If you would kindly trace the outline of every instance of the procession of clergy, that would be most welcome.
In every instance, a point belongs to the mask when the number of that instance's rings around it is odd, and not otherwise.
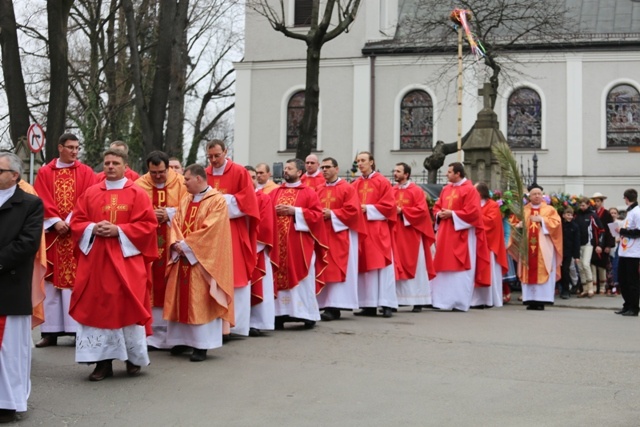
[[[431,213],[423,190],[410,180],[411,168],[400,162],[392,171],[396,186],[377,171],[372,153],[358,153],[356,161],[361,175],[351,183],[338,177],[338,162],[333,158],[286,161],[281,186],[270,180],[269,165],[242,166],[229,159],[224,141],[214,140],[207,144],[208,168],[193,163],[182,171],[179,162],[158,151],[149,154],[146,165],[149,172],[140,177],[128,167],[127,144],[115,141],[104,155],[104,171],[98,175],[78,160],[79,140],[72,134],[64,134],[58,142],[59,157],[40,168],[33,188],[44,204],[44,237],[34,261],[33,305],[44,276],[43,311],[39,305],[33,311],[40,316],[42,338],[35,347],[55,346],[59,336],[76,334],[76,362],[96,365],[88,379],[96,382],[113,375],[112,359],[124,360],[127,374],[134,377],[149,363],[148,350],[167,349],[174,355],[188,353],[192,362],[206,360],[207,350],[222,346],[224,335],[255,336],[265,330],[284,329],[286,323],[297,322],[310,329],[319,320],[338,320],[345,309],[357,315],[390,317],[399,305],[413,306],[413,312],[428,307],[441,310],[467,311],[472,306],[502,306],[502,274],[508,268],[501,213],[484,184],[472,185],[460,163],[450,164],[447,173],[448,181]],[[524,222],[535,242],[520,272],[524,302],[533,310],[553,302],[562,249],[561,221],[554,209],[543,202],[541,188],[532,188]],[[31,347],[19,349],[29,361],[0,379],[0,408],[26,410]],[[24,333],[6,328],[4,339]],[[19,187],[31,192],[29,185],[21,181]],[[25,384],[20,391],[10,385]]]

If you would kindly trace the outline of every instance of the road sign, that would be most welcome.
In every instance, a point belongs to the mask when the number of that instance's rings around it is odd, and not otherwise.
[[[41,151],[45,144],[46,140],[45,132],[42,127],[38,124],[32,124],[29,128],[27,133],[27,137],[28,143],[30,148],[33,153],[37,153]]]

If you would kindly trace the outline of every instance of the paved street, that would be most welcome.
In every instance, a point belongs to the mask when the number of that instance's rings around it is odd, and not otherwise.
[[[527,311],[516,301],[500,309],[471,311],[467,313],[407,312],[405,307],[391,319],[361,319],[346,313],[341,321],[319,324],[314,330],[306,331],[294,328],[272,333],[267,337],[234,340],[211,354],[205,363],[189,363],[188,356],[174,357],[165,352],[151,353],[152,364],[138,378],[126,378],[124,363],[114,362],[115,377],[94,384],[86,379],[92,368],[73,363],[74,351],[71,339],[61,340],[69,345],[34,350],[31,399],[20,425],[67,426],[317,426],[323,424],[341,426],[415,425],[562,426],[640,425],[640,319],[613,315],[612,309],[618,307],[622,299],[599,296],[592,299],[557,300],[558,305],[543,312]]]

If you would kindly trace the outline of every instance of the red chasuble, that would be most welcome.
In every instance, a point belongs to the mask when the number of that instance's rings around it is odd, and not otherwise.
[[[407,280],[415,278],[417,267],[420,242],[424,245],[425,261],[430,280],[436,276],[431,253],[431,247],[435,241],[435,236],[432,222],[424,191],[411,181],[405,189],[397,185],[393,187],[393,191],[396,204],[402,211],[394,227],[395,249],[394,256],[397,280]],[[404,220],[409,222],[411,226],[404,226]]]
[[[475,227],[476,241],[476,263],[475,286],[490,286],[491,282],[490,271],[490,260],[480,205],[480,196],[469,179],[457,186],[449,183],[443,189],[433,211],[436,216],[443,209],[453,210],[460,219]],[[452,272],[468,270],[472,267],[468,245],[468,229],[455,231],[453,218],[438,220],[437,242],[435,260],[436,272]]]
[[[178,208],[181,198],[187,193],[184,183],[184,178],[179,174],[169,168],[167,172],[167,180],[163,188],[157,188],[152,179],[149,173],[142,176],[135,183],[144,190],[150,198],[153,208]],[[164,303],[166,287],[166,280],[165,276],[168,258],[170,256],[169,243],[169,234],[170,228],[167,222],[158,225],[156,232],[159,257],[151,266],[152,273],[151,282],[151,302],[153,307],[163,307]]]
[[[57,217],[64,221],[72,211],[79,197],[83,195],[86,189],[98,182],[96,176],[91,168],[76,160],[72,166],[65,168],[57,168],[55,159],[39,169],[34,188],[38,195],[43,201],[45,210],[44,219]],[[45,233],[47,251],[47,271],[45,279],[52,282],[55,287],[62,288],[73,288],[75,281],[77,261],[74,255],[74,243],[70,232],[64,237],[59,236],[55,229]]]
[[[124,258],[118,237],[106,237],[94,236],[92,246],[87,256],[77,249],[78,265],[76,281],[71,300],[69,313],[75,320],[84,325],[107,329],[116,329],[135,324],[144,325],[151,319],[151,311],[147,281],[149,271],[147,267],[159,257],[155,232],[158,224],[149,198],[143,190],[128,180],[122,190],[107,190],[104,182],[91,188],[79,199],[72,216],[71,227],[74,241],[79,242],[86,228],[91,224],[106,220],[118,226],[141,254]]]
[[[206,168],[208,185],[222,193],[235,196],[239,209],[247,216],[230,219],[232,236],[234,277],[234,287],[243,287],[248,285],[256,265],[257,231],[259,220],[259,209],[252,180],[247,170],[242,166],[227,159],[223,175],[213,175],[211,166]]]
[[[135,182],[136,181],[140,178],[139,174],[131,169],[127,166],[126,167],[124,176],[129,179]],[[98,173],[97,176],[97,182],[101,182],[106,180],[106,176],[103,170],[102,172]]]
[[[386,217],[387,221],[370,221],[365,217],[365,222],[367,237],[366,241],[359,241],[359,272],[362,273],[386,267],[392,263],[392,246],[391,231],[397,218],[397,212],[391,185],[385,177],[375,171],[368,178],[360,177],[352,183],[360,204],[374,205],[382,215]]]
[[[528,250],[528,265],[523,265],[526,263],[519,263],[519,276],[522,282],[530,285],[543,284],[549,280],[549,275],[553,273],[547,269],[551,264],[550,260],[554,250],[556,255],[556,280],[560,280],[562,254],[563,248],[561,219],[556,210],[543,201],[539,206],[534,207],[529,204],[525,205],[524,210],[524,224],[527,228]],[[541,223],[531,221],[530,217],[534,215],[541,215],[552,242],[552,247],[546,247],[540,244],[541,240],[546,238],[542,229]],[[547,257],[548,262],[544,263]]]
[[[318,187],[324,185],[325,181],[323,174],[318,170],[315,176],[306,175],[306,173],[302,175],[300,180],[302,184],[313,189],[317,191]]]
[[[495,254],[496,261],[502,268],[504,274],[508,271],[508,265],[505,244],[502,216],[498,203],[491,199],[487,199],[485,205],[481,208],[487,241],[488,249]]]
[[[273,271],[276,271],[277,267],[272,259],[278,259],[277,249],[276,222],[276,218],[274,206],[270,197],[261,190],[256,192],[256,196],[258,201],[260,212],[260,221],[258,226],[257,237],[258,243],[265,245],[265,248],[257,254],[257,263],[252,276],[251,301],[252,306],[259,304],[266,298],[275,298],[275,292],[270,295],[264,295],[263,288],[263,279],[266,273],[266,262],[265,251],[267,251],[270,257]]]
[[[295,216],[282,216],[276,215],[276,226],[278,250],[279,254],[275,262],[278,266],[278,270],[274,274],[274,286],[276,290],[286,290],[291,289],[298,285],[301,280],[308,276],[313,252],[316,254],[315,266],[316,270],[316,295],[320,292],[324,286],[322,275],[327,263],[326,257],[327,253],[326,235],[320,202],[315,191],[303,185],[296,187],[288,187],[284,184],[268,195],[272,198],[274,206],[281,205],[288,205],[302,208],[304,218],[311,232],[300,232],[295,230],[294,226]]]
[[[349,230],[356,231],[359,235],[359,241],[364,239],[366,235],[366,227],[360,204],[355,189],[345,181],[341,179],[334,185],[321,185],[316,190],[320,199],[321,207],[329,209],[343,223],[350,229],[337,232],[333,229],[331,218],[324,220],[329,249],[328,254],[328,264],[324,274],[325,283],[344,282],[346,278],[350,245]]]

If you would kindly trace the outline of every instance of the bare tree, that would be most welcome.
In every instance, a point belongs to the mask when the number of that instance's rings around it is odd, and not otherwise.
[[[296,158],[304,159],[312,152],[312,144],[316,134],[318,118],[320,89],[319,85],[320,59],[321,50],[324,44],[334,39],[343,33],[348,31],[349,27],[355,19],[360,5],[360,0],[312,0],[312,6],[309,24],[309,29],[306,34],[292,31],[288,23],[284,0],[249,0],[246,5],[267,19],[272,28],[287,37],[305,42],[307,46],[304,112],[303,118],[300,124],[300,135],[296,151]],[[320,16],[321,2],[324,7],[321,20]]]

